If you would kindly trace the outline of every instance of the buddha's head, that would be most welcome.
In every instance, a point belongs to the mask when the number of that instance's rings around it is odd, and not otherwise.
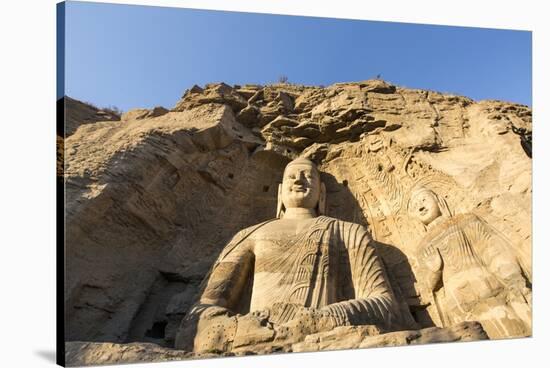
[[[321,181],[320,173],[313,162],[304,158],[299,158],[288,163],[284,171],[282,183],[279,190],[279,203],[278,214],[285,209],[292,208],[298,208],[317,209],[319,215],[324,213],[324,201],[325,191],[324,186]]]
[[[434,220],[442,215],[441,202],[434,192],[424,187],[421,187],[416,189],[412,192],[408,207],[408,211],[412,216],[420,221],[426,226],[433,222]]]

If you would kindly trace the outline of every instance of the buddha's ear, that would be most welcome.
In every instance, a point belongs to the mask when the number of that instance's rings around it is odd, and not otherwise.
[[[281,219],[284,213],[284,207],[282,199],[282,184],[279,184],[278,187],[277,207],[276,213],[276,217]]]
[[[452,213],[447,203],[444,198],[439,196],[440,195],[435,194],[442,216],[447,217],[452,217]]]
[[[320,187],[320,191],[318,207],[318,215],[321,216],[326,215],[326,188],[325,184],[321,181]]]

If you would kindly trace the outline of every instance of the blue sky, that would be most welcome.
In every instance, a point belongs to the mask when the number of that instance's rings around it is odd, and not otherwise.
[[[284,74],[290,82],[309,85],[329,85],[336,82],[355,81],[373,78],[380,74],[383,79],[401,86],[465,95],[474,99],[495,99],[532,105],[532,32],[382,22],[197,10],[175,8],[71,2],[66,3],[65,95],[101,106],[116,106],[123,110],[140,107],[149,108],[159,105],[172,108],[186,89],[194,85],[223,81],[231,85],[251,83],[260,84],[274,83]]]

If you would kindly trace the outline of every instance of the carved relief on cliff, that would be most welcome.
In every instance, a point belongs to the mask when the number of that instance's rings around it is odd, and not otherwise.
[[[477,320],[490,338],[530,335],[531,240],[531,111],[524,106],[494,101],[475,102],[469,98],[398,87],[379,80],[334,85],[324,88],[282,84],[269,86],[213,84],[189,89],[172,111],[126,113],[120,121],[105,121],[81,125],[64,141],[67,202],[67,278],[66,299],[69,339],[73,340],[118,342],[147,341],[173,347],[178,326],[199,298],[200,284],[224,247],[238,231],[276,216],[278,188],[286,163],[298,157],[309,158],[318,165],[326,190],[326,216],[366,226],[371,236],[402,315],[408,313],[418,328],[446,327]],[[410,212],[420,187],[436,199],[443,219],[432,229]],[[486,281],[486,292],[453,304],[458,289],[478,289],[474,280],[460,276],[466,268]],[[309,337],[294,348],[315,350],[320,345]],[[345,330],[339,329],[335,336],[359,333],[357,328]],[[491,263],[495,253],[506,255],[501,262]],[[349,346],[369,345],[363,338]],[[373,336],[373,331],[361,330],[361,336]],[[439,261],[425,261],[437,252]]]

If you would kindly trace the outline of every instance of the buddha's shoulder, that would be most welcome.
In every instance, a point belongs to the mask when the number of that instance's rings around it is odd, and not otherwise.
[[[343,220],[336,218],[325,216],[321,216],[322,220],[328,223],[330,222],[335,224],[345,229],[363,230],[367,231],[367,226],[364,225],[359,223],[348,221]]]
[[[247,237],[251,239],[263,239],[271,236],[276,233],[285,233],[285,230],[289,230],[288,225],[285,220],[277,219],[272,219],[246,228],[240,231],[238,235]],[[356,223],[345,221],[337,218],[326,216],[319,216],[309,222],[306,228],[309,226],[325,226],[329,229],[329,225],[336,226],[345,231],[358,230],[363,231],[367,231],[367,228],[363,225]]]
[[[275,218],[247,227],[239,231],[234,237],[239,239],[246,238],[253,240],[256,239],[262,239],[276,235],[283,234],[290,230],[294,231],[293,225],[297,224],[292,220],[287,220]],[[329,218],[324,215],[322,219],[321,216],[314,219],[308,221],[312,224],[321,221],[335,220],[337,219]]]
[[[259,232],[261,228],[265,227],[267,224],[277,220],[270,220],[266,221],[249,226],[240,230],[234,235],[233,239],[236,240],[242,240],[242,239],[251,237],[255,234]]]

